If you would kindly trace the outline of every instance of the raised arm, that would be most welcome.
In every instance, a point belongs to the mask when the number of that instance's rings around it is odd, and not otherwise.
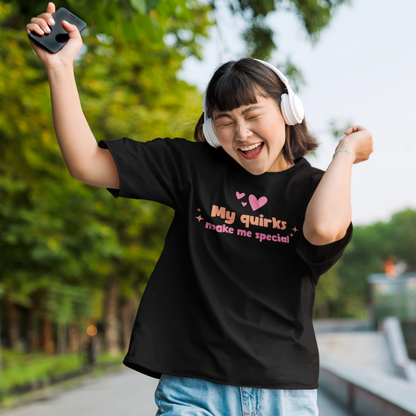
[[[83,113],[74,77],[73,62],[82,45],[82,40],[79,32],[75,25],[64,22],[62,24],[69,35],[69,41],[58,53],[54,54],[49,53],[30,40],[32,47],[46,68],[50,86],[54,127],[60,148],[67,167],[71,175],[78,180],[92,185],[119,189],[119,180],[117,170],[109,150],[99,148],[94,136]],[[50,32],[49,26],[55,25],[52,15],[55,11],[54,3],[48,3],[47,12],[31,19],[31,23],[27,25],[27,34],[33,31],[40,35]]]
[[[354,157],[351,153],[344,151],[337,152],[315,191],[307,207],[303,229],[304,236],[309,242],[315,245],[325,245],[339,240],[344,237],[351,220],[352,215],[351,206],[351,179],[352,165],[369,159],[369,157],[373,150],[372,134],[367,130],[360,126],[353,126],[345,131],[346,136],[340,142],[336,149],[346,149],[356,153],[356,159],[354,163]]]

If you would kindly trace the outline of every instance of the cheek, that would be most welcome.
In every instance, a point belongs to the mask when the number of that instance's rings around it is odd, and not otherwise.
[[[284,146],[286,139],[285,127],[275,127],[277,126],[269,128],[268,127],[267,131],[263,131],[264,135],[270,139],[266,141],[268,142],[268,144],[271,149],[280,151],[283,146]]]
[[[222,130],[216,130],[216,136],[221,145],[224,149],[232,147],[233,139],[232,135],[228,134],[227,133],[226,131]]]

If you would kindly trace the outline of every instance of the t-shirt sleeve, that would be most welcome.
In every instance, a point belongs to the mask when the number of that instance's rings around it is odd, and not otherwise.
[[[184,139],[156,139],[146,142],[140,142],[127,138],[123,138],[113,141],[99,141],[99,147],[109,149],[116,165],[119,177],[119,189],[108,189],[114,197],[121,197],[156,201],[171,207],[177,209],[182,201],[186,185],[184,148],[188,142]]]
[[[326,245],[318,246],[312,244],[307,240],[303,234],[303,227],[301,227],[300,232],[299,241],[297,247],[297,252],[302,259],[306,264],[310,270],[314,281],[317,283],[320,276],[329,270],[341,257],[345,249],[351,240],[353,232],[353,226],[351,222],[344,237],[337,241]]]

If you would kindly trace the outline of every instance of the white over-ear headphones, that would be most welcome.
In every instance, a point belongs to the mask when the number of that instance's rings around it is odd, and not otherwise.
[[[289,94],[282,94],[281,97],[281,106],[280,106],[284,120],[287,125],[293,125],[302,123],[304,116],[304,109],[301,101],[291,88],[288,79],[278,69],[269,63],[258,59],[255,59],[262,63],[274,71],[285,85]],[[203,107],[204,117],[203,132],[206,140],[212,147],[219,147],[221,146],[215,134],[214,123],[212,119],[207,117],[206,90],[203,99]]]

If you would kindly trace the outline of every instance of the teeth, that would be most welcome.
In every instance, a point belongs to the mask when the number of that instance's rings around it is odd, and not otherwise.
[[[262,143],[258,143],[253,145],[245,147],[240,147],[240,150],[245,151],[251,150],[259,146]]]

